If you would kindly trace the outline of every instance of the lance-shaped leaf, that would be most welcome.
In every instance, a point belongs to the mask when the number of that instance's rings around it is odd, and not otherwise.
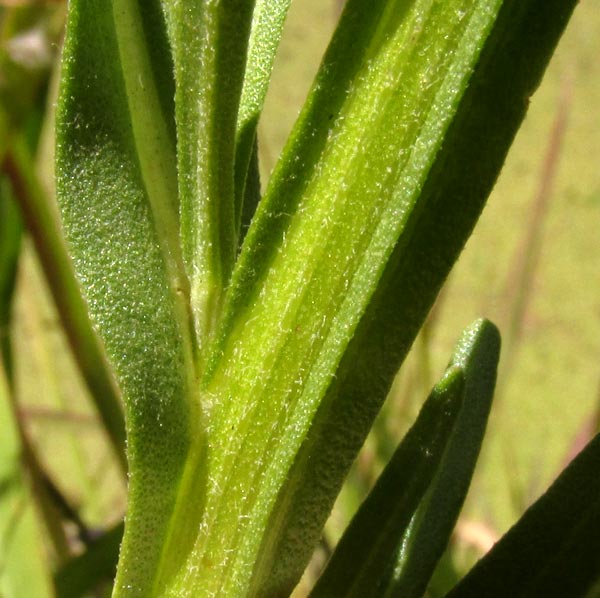
[[[191,321],[188,308],[188,289],[179,242],[172,69],[161,8],[157,1],[105,0],[75,0],[70,3],[57,122],[57,188],[64,226],[89,310],[106,347],[126,403],[130,474],[128,507],[133,514],[128,520],[121,556],[124,564],[118,583],[134,595],[149,596],[156,581],[191,437],[200,439]],[[197,503],[185,505],[192,510]]]
[[[490,409],[499,354],[499,335],[495,326],[488,321],[480,320],[471,325],[462,335],[445,376],[434,389],[414,425],[400,445],[371,492],[349,525],[310,597],[339,595],[350,596],[422,596],[439,557],[445,548],[466,494],[479,451]]]
[[[348,468],[365,437],[396,370],[474,224],[526,109],[525,99],[534,90],[575,2],[554,2],[550,14],[541,1],[362,2],[349,1],[312,92],[256,214],[234,272],[218,336],[203,382],[210,434],[208,469],[209,490],[200,534],[187,568],[197,565],[195,582],[202,592],[279,596],[287,594],[298,580]]]
[[[488,321],[479,320],[465,330],[454,353],[451,364],[465,373],[465,398],[438,472],[427,494],[403,538],[397,561],[387,582],[388,587],[385,596],[393,597],[420,598],[424,594],[435,567],[447,545],[466,496],[481,447],[492,402],[500,350],[500,338],[497,328]]]
[[[449,594],[447,598],[465,598],[485,595],[492,598],[504,596],[556,596],[583,597],[600,578],[600,470],[600,436],[596,436],[563,472],[542,497],[537,500],[493,548]]]
[[[348,526],[311,594],[311,598],[336,596],[358,597],[383,593],[387,571],[392,567],[399,543],[437,470],[464,396],[464,376],[460,368],[450,368],[434,389],[422,408],[418,418],[397,449],[372,490]]]
[[[291,0],[257,0],[253,14],[244,79],[237,122],[235,156],[235,202],[237,227],[248,225],[256,207],[258,199],[257,194],[252,192],[252,186],[258,174],[258,162],[252,163],[252,155],[257,151],[252,149],[256,142],[256,129],[264,103],[274,63],[276,52],[280,42],[284,23]],[[250,177],[250,188],[246,197],[247,177]]]
[[[178,166],[181,207],[181,236],[184,258],[191,286],[191,304],[194,316],[196,335],[202,357],[206,342],[221,309],[223,291],[229,280],[237,250],[237,219],[234,203],[234,177],[236,126],[254,4],[254,0],[235,0],[227,2],[203,0],[184,2],[162,0],[175,64]]]

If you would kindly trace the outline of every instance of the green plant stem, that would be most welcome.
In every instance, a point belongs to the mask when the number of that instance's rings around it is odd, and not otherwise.
[[[102,349],[89,320],[87,309],[74,275],[69,256],[60,233],[57,218],[35,175],[31,158],[23,140],[17,139],[5,157],[3,168],[11,182],[25,221],[32,238],[49,287],[77,363],[87,384],[123,474],[127,472],[125,452],[125,429],[123,413],[116,384],[107,365]]]

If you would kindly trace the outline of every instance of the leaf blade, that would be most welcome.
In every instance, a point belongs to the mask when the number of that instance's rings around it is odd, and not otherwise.
[[[199,358],[202,363],[205,346],[221,308],[223,291],[229,280],[237,250],[236,210],[234,203],[235,133],[254,1],[212,2],[201,0],[186,3],[161,0],[167,22],[175,69],[176,87],[175,91],[182,249],[191,289],[190,294],[197,342],[200,348]]]
[[[344,475],[363,440],[394,375],[451,266],[469,236],[526,109],[522,96],[529,95],[539,82],[544,66],[575,3],[557,3],[556,11],[542,24],[536,16],[540,9],[535,0],[530,3],[477,3],[480,54],[469,68],[467,55],[461,55],[469,85],[455,108],[457,112],[423,185],[419,206],[402,236],[397,240],[384,268],[381,238],[373,237],[373,263],[361,262],[361,275],[379,277],[379,283],[356,329],[348,312],[340,310],[333,321],[342,327],[331,338],[331,346],[351,340],[333,379],[328,378],[332,363],[307,361],[302,369],[312,382],[306,385],[297,368],[284,382],[284,376],[275,376],[268,382],[274,388],[302,388],[302,405],[294,412],[287,397],[278,424],[286,441],[274,457],[252,456],[255,462],[269,461],[272,465],[263,479],[287,479],[276,502],[269,503],[273,486],[267,483],[251,517],[255,537],[261,524],[271,532],[265,537],[252,582],[253,591],[276,595],[288,593],[301,574],[299,563],[308,559]],[[262,275],[277,282],[274,263],[285,260],[280,248],[289,242],[289,223],[309,217],[294,203],[307,194],[303,184],[312,177],[308,168],[315,168],[315,181],[324,175],[315,164],[328,138],[328,115],[337,112],[349,86],[343,82],[355,76],[352,54],[344,52],[361,44],[357,33],[349,28],[345,38],[340,35],[338,52],[349,60],[334,66],[325,58],[324,74],[339,82],[340,88],[328,95],[325,81],[317,88],[297,126],[311,141],[294,134],[286,151],[288,163],[281,162],[273,176],[271,192],[266,192],[239,259],[223,318],[222,339],[234,339],[240,365],[249,363],[255,346],[267,370],[286,371],[285,358],[294,354],[295,341],[284,341],[298,335],[308,342],[321,339],[318,330],[325,321],[286,320],[282,306],[266,305],[269,294],[263,287]],[[205,380],[211,393],[222,384],[215,379],[222,375],[239,380],[225,342],[215,348],[215,377],[209,366]],[[341,265],[343,261],[329,246],[320,255],[320,287],[344,298],[348,309],[356,299],[342,284],[335,291],[325,264]],[[273,288],[273,297],[281,297],[283,305],[292,295],[299,298],[315,277],[310,273]],[[331,384],[304,440],[298,418],[308,417],[305,408],[319,392],[319,384]],[[250,315],[257,304],[279,315],[276,331],[266,329],[265,322]],[[234,327],[237,317],[253,322],[253,345],[245,346]],[[353,287],[366,301],[368,284],[354,274]],[[276,394],[272,389],[256,422],[263,422]],[[342,218],[369,195],[355,192],[356,203],[331,218]],[[373,13],[363,14],[356,3],[355,24],[369,23]],[[311,301],[319,295],[304,294],[306,314],[319,309]],[[315,497],[307,479],[320,479],[321,496]],[[300,242],[296,247],[299,263],[311,263]],[[537,29],[540,45],[532,48],[529,35],[531,28]],[[492,30],[487,30],[485,24],[493,11],[498,20]],[[269,523],[261,522],[262,512],[274,504]],[[316,225],[307,244],[325,235]],[[432,131],[440,124],[434,111],[430,111]],[[276,342],[282,342],[282,359],[276,362]],[[330,296],[322,299],[327,312],[335,302]],[[296,453],[292,472],[283,473],[284,463],[290,463]],[[250,405],[260,404],[255,388]],[[376,151],[378,157],[386,154],[383,143]],[[244,429],[257,430],[245,418]],[[292,444],[297,441],[303,443],[298,454]],[[447,88],[451,95],[455,90],[450,77]],[[269,379],[257,369],[256,380]],[[270,345],[274,350],[273,362],[268,358]],[[369,220],[357,216],[357,226]],[[532,56],[527,65],[521,53]],[[377,111],[373,103],[365,102],[371,111]],[[245,450],[254,445],[249,436]],[[385,26],[377,44],[385,38]],[[340,169],[353,175],[354,169]],[[360,141],[350,145],[361,148]]]
[[[240,106],[237,118],[235,158],[235,201],[237,226],[248,226],[257,202],[250,201],[250,206],[245,205],[244,192],[253,153],[253,146],[256,142],[256,129],[264,103],[276,54],[282,34],[285,20],[290,4],[290,0],[279,0],[275,2],[266,0],[256,0],[250,33],[244,80],[240,101]],[[240,230],[240,238],[244,231]]]
[[[483,440],[492,402],[500,349],[500,337],[497,328],[489,321],[479,320],[465,330],[451,360],[451,365],[461,368],[465,376],[465,398],[438,472],[427,496],[416,515],[415,520],[403,540],[403,548],[389,584],[387,596],[419,597],[423,595],[437,563],[447,545],[467,493]]]
[[[402,441],[374,487],[349,525],[312,592],[311,597],[341,595],[421,596],[452,531],[467,490],[479,451],[492,401],[500,343],[498,330],[490,321],[477,320],[463,332],[444,376],[432,391],[412,428]],[[409,459],[412,450],[416,453],[413,459]]]
[[[600,436],[596,436],[562,473],[550,487],[525,513],[520,519],[449,593],[448,597],[476,596],[485,587],[486,596],[505,596],[507,592],[518,596],[543,595],[535,593],[550,588],[562,596],[562,589],[574,592],[565,595],[581,596],[596,581],[600,572],[600,563],[597,550],[600,520],[600,481],[597,473],[600,466]]]
[[[462,402],[464,390],[464,377],[460,368],[450,368],[434,388],[421,410],[417,419],[395,452],[373,488],[351,521],[311,593],[310,598],[317,598],[335,595],[352,596],[363,596],[367,593],[378,593],[385,580],[385,575],[392,562],[400,540],[436,472]]]
[[[64,226],[89,309],[104,343],[126,403],[130,476],[128,517],[115,596],[130,587],[140,595],[150,595],[158,570],[192,436],[202,436],[197,410],[192,330],[188,312],[185,274],[178,258],[178,236],[172,236],[177,218],[176,159],[170,150],[168,101],[162,100],[169,88],[155,77],[154,53],[148,46],[148,28],[164,28],[159,2],[145,2],[143,6],[132,0],[98,1],[75,1],[70,3],[57,122],[57,188]],[[156,119],[157,138],[148,138],[146,115],[136,113],[140,107],[152,109],[148,118]],[[166,42],[166,33],[151,37],[154,43]],[[156,166],[164,183],[155,188]],[[168,47],[163,44],[160,53],[168,55]]]

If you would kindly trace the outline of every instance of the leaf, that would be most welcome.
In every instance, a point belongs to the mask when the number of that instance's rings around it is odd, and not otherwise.
[[[459,342],[444,377],[434,388],[415,423],[396,451],[372,490],[349,525],[311,594],[311,598],[322,596],[422,596],[453,529],[467,491],[479,451],[491,405],[499,355],[499,334],[494,324],[480,319],[466,329]]]
[[[434,475],[441,460],[464,396],[464,375],[460,368],[453,367],[448,370],[427,399],[414,425],[409,431],[344,533],[311,594],[311,598],[338,596],[362,596],[379,594],[387,571],[392,565],[398,545]]]
[[[192,437],[201,442],[191,317],[189,313],[188,288],[180,248],[171,69],[162,12],[158,2],[77,0],[70,2],[57,121],[57,191],[66,235],[92,319],[100,334],[124,397],[127,416],[130,512],[122,548],[118,592],[127,587],[139,595],[150,596],[169,535],[170,522]],[[202,507],[194,503],[187,506],[192,510]]]
[[[311,94],[259,206],[236,265],[216,339],[202,383],[212,446],[219,447],[219,458],[210,461],[207,477],[210,481],[201,535],[188,562],[198,564],[195,591],[221,591],[228,595],[287,595],[300,577],[347,470],[364,439],[398,367],[477,218],[526,109],[524,98],[532,93],[575,2],[557,2],[550,14],[540,0],[519,1],[385,2],[366,3],[350,0],[324,61]]]
[[[257,0],[254,10],[249,40],[244,78],[237,121],[235,159],[235,201],[237,226],[248,226],[257,203],[250,200],[250,207],[244,196],[248,177],[255,177],[259,169],[252,167],[252,157],[256,150],[253,146],[256,142],[256,128],[263,107],[278,46],[281,39],[284,23],[290,4],[290,0]],[[240,236],[246,231],[241,230]],[[252,169],[249,175],[248,168]]]
[[[575,597],[584,596],[600,577],[600,461],[600,436],[596,436],[562,473],[542,497],[533,504],[521,518],[475,566],[463,580],[447,594],[448,598],[464,598],[484,595],[491,598],[503,596],[545,596],[550,595]]]
[[[181,204],[181,238],[184,258],[190,283],[190,297],[200,358],[202,363],[206,343],[221,309],[223,290],[228,283],[236,254],[239,223],[238,207],[234,206],[234,183],[236,127],[254,5],[254,0],[234,0],[227,2],[200,0],[185,2],[162,0],[175,64],[177,141],[179,192]]]
[[[479,320],[465,330],[451,360],[451,366],[462,368],[465,378],[465,398],[439,469],[426,497],[420,506],[402,543],[402,547],[386,595],[419,598],[424,595],[429,580],[448,543],[468,490],[483,440],[494,391],[500,347],[500,337],[497,328],[489,321]]]

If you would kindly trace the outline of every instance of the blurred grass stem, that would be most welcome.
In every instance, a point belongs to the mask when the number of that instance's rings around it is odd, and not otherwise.
[[[504,338],[505,356],[500,383],[496,392],[498,397],[504,385],[502,381],[508,379],[517,355],[520,341],[523,335],[527,312],[532,299],[536,272],[539,265],[543,240],[544,228],[554,191],[554,186],[570,111],[572,97],[570,80],[566,78],[563,83],[557,109],[543,161],[537,189],[530,208],[530,217],[525,233],[513,259],[513,263],[510,269],[505,295],[510,299],[506,302],[509,307],[508,321]]]
[[[28,229],[32,238],[48,284],[76,361],[85,380],[123,473],[127,471],[125,451],[125,429],[123,413],[116,384],[110,373],[99,342],[93,330],[87,314],[87,307],[81,295],[61,233],[57,219],[35,175],[31,157],[22,139],[18,139],[4,158],[3,169],[10,180]]]

